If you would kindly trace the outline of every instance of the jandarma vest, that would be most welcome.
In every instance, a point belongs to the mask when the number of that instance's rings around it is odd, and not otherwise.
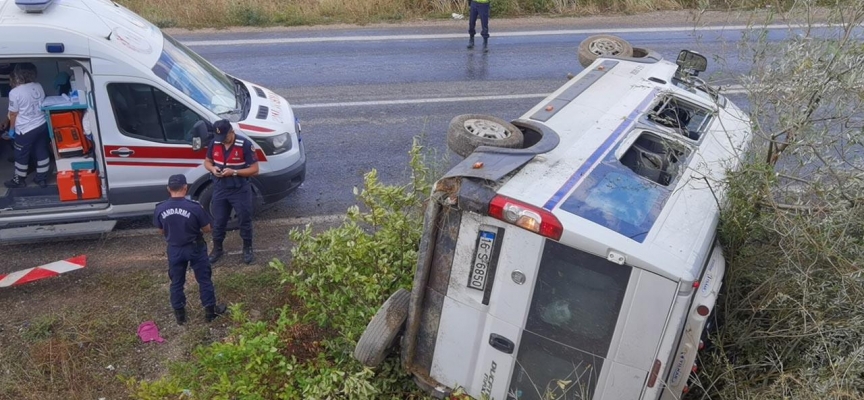
[[[213,146],[212,157],[213,163],[216,168],[223,169],[229,168],[233,170],[238,170],[250,167],[247,159],[246,161],[243,149],[245,141],[236,136],[233,144],[229,147],[225,149],[221,141],[214,141]],[[237,188],[241,187],[248,182],[248,178],[237,176],[227,176],[220,178],[213,177],[217,184],[227,188]]]

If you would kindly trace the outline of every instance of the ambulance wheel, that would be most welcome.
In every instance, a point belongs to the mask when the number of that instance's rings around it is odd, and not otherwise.
[[[372,319],[359,339],[353,354],[354,358],[367,367],[374,368],[380,365],[388,354],[390,349],[395,345],[397,336],[403,331],[408,316],[410,296],[410,292],[404,289],[400,289],[387,299]]]
[[[589,66],[599,57],[606,56],[629,57],[633,57],[633,47],[626,41],[616,36],[601,34],[590,36],[581,42],[578,48],[578,59],[580,64],[585,68]]]
[[[453,118],[450,123],[447,136],[447,145],[450,150],[463,157],[468,157],[478,146],[487,146],[509,148],[521,148],[524,140],[521,130],[508,122],[496,117],[477,114],[463,114]]]
[[[212,220],[213,214],[211,209],[211,205],[213,194],[213,185],[209,184],[203,189],[199,195],[197,200],[205,210],[207,210]],[[240,224],[236,212],[232,208],[226,227],[226,231],[233,231],[239,229]]]

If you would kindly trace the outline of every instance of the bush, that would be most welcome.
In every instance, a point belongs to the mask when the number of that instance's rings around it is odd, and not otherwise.
[[[713,338],[715,350],[702,360],[699,388],[691,393],[691,398],[732,399],[854,399],[864,394],[864,295],[862,275],[864,262],[864,188],[862,150],[864,133],[864,48],[852,29],[864,20],[864,0],[853,0],[833,7],[831,21],[838,25],[823,32],[804,28],[782,41],[769,41],[763,30],[754,27],[739,44],[742,59],[750,63],[753,71],[741,80],[749,95],[750,111],[757,136],[744,169],[730,175],[728,202],[721,219],[720,234],[727,252],[727,273],[724,298],[717,308],[724,325]],[[803,2],[805,17],[810,15],[812,2]]]
[[[411,151],[411,182],[404,186],[380,184],[375,170],[365,174],[363,190],[354,189],[364,208],[352,205],[343,224],[315,235],[310,226],[293,230],[288,234],[293,243],[291,266],[277,259],[269,264],[279,271],[283,281],[305,305],[301,311],[284,306],[276,321],[251,321],[239,305],[232,305],[231,314],[236,326],[224,341],[197,348],[191,360],[174,366],[168,376],[153,382],[131,379],[126,382],[136,399],[151,399],[185,395],[197,399],[403,399],[426,398],[401,369],[398,358],[392,357],[375,371],[365,368],[352,358],[353,347],[378,308],[397,288],[410,288],[422,226],[422,206],[431,188],[430,163],[416,139]]]

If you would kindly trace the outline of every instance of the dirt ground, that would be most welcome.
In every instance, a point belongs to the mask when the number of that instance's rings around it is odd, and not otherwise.
[[[188,272],[186,287],[188,322],[182,327],[175,324],[169,301],[169,283],[164,241],[154,229],[121,231],[102,239],[0,247],[4,263],[0,264],[2,274],[80,255],[87,255],[87,267],[58,276],[14,287],[0,289],[0,375],[0,399],[108,399],[127,398],[122,377],[155,378],[165,373],[171,362],[188,358],[195,347],[225,338],[233,321],[228,318],[220,318],[210,324],[205,324],[193,273]],[[256,265],[241,264],[240,257],[241,242],[236,232],[230,232],[225,244],[227,255],[212,269],[218,302],[243,304],[243,308],[254,320],[275,318],[281,305],[292,304],[290,290],[279,284],[279,275],[266,264],[274,258],[289,261],[288,223],[256,222]],[[142,343],[137,334],[138,325],[154,320],[165,343]]]

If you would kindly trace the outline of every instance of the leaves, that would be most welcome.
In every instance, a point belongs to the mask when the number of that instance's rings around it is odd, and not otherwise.
[[[269,265],[280,272],[282,284],[304,303],[303,311],[284,306],[277,321],[250,321],[239,305],[232,305],[232,320],[236,325],[225,340],[197,348],[190,361],[178,365],[169,376],[153,382],[130,380],[126,382],[136,399],[174,398],[188,392],[198,399],[390,399],[417,399],[425,397],[402,370],[397,359],[389,359],[377,372],[364,368],[351,357],[354,345],[377,310],[397,288],[410,288],[423,221],[422,204],[431,187],[432,171],[416,139],[410,153],[412,173],[409,185],[399,186],[380,184],[375,169],[364,175],[364,188],[353,188],[360,204],[350,207],[342,225],[314,234],[311,224],[287,234],[293,244],[291,265],[276,259]],[[312,343],[302,343],[295,330],[302,326],[317,326],[330,333]]]
[[[717,305],[718,321],[724,323],[711,339],[717,349],[701,354],[699,382],[690,389],[695,398],[730,399],[854,399],[864,392],[864,292],[860,278],[864,264],[864,188],[862,148],[864,117],[864,47],[850,29],[864,21],[864,0],[840,2],[825,10],[836,27],[821,31],[805,29],[782,40],[767,40],[760,29],[748,33],[740,44],[744,58],[753,68],[743,83],[749,95],[749,110],[757,137],[742,169],[729,175],[727,199],[719,226],[727,264],[723,295]],[[805,17],[813,17],[808,7]]]

